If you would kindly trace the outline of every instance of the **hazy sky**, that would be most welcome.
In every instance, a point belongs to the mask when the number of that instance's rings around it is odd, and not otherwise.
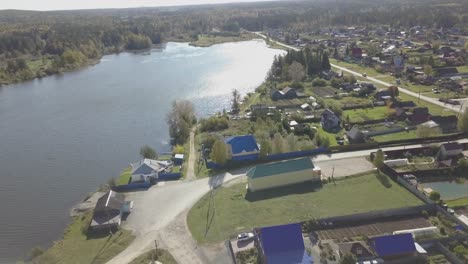
[[[0,0],[0,9],[11,9],[34,10],[57,10],[80,9],[107,8],[116,8],[139,7],[168,6],[181,5],[211,4],[235,2],[244,2],[265,1],[269,0]]]

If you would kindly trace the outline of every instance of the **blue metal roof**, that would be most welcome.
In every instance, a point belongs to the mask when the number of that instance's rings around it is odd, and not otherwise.
[[[242,136],[237,136],[229,137],[225,139],[225,143],[231,145],[232,149],[232,154],[239,154],[243,152],[248,152],[259,151],[259,149],[254,136],[252,135],[244,135]]]
[[[398,234],[396,235],[391,235],[372,238],[370,241],[370,244],[379,257],[384,257],[412,253],[416,252],[416,250],[412,234]]]
[[[305,250],[302,234],[301,226],[298,224],[287,224],[289,225],[284,225],[259,228],[259,239],[263,249],[267,264],[293,264],[312,263],[312,258]]]

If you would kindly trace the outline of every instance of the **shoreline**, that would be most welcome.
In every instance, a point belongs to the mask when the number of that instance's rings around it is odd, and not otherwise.
[[[136,54],[148,52],[151,52],[152,49],[159,48],[163,48],[169,43],[188,43],[188,45],[193,47],[208,48],[219,44],[234,43],[247,41],[251,41],[256,39],[263,40],[269,48],[274,49],[283,49],[274,45],[274,43],[252,32],[249,32],[249,38],[233,37],[233,39],[218,40],[218,42],[214,42],[206,43],[185,39],[169,39],[166,41],[159,44],[153,44],[149,49],[131,50],[124,49],[117,52],[113,52],[103,53],[100,57],[95,59],[91,59],[82,65],[75,67],[62,69],[58,72],[53,72],[49,74],[42,72],[43,75],[28,79],[9,82],[4,83],[0,82],[0,88],[3,88],[7,86],[24,83],[31,81],[48,77],[62,74],[70,72],[82,70],[89,67],[94,66],[100,63],[103,57],[109,55],[113,55],[121,53],[129,53]]]

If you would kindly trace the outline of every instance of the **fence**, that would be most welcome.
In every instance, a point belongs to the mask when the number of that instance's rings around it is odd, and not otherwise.
[[[404,187],[414,195],[418,197],[420,199],[427,204],[434,204],[434,201],[430,200],[426,195],[421,192],[414,186],[410,184],[400,177],[397,177],[397,182]]]
[[[169,173],[161,174],[158,176],[158,180],[163,180],[167,181],[172,180],[177,180],[181,178],[182,174],[179,172],[177,173]]]
[[[114,191],[119,192],[125,192],[142,189],[149,189],[147,188],[151,187],[151,183],[147,182],[142,182],[140,183],[132,183],[125,185],[121,185],[115,186],[111,189]]]
[[[426,211],[429,213],[433,213],[437,210],[434,204],[425,204],[423,205],[409,207],[368,212],[350,215],[340,216],[327,218],[323,218],[318,220],[319,225],[318,229],[327,229],[340,227],[345,226],[351,226],[366,223],[372,222],[384,219],[389,219],[407,217],[417,215],[421,215],[421,211]]]

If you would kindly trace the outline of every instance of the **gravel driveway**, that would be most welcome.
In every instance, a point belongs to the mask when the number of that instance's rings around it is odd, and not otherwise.
[[[334,177],[339,178],[352,175],[369,171],[374,169],[373,164],[367,161],[365,157],[354,157],[356,158],[351,158],[332,160],[314,161],[315,164],[321,168],[322,174],[325,177],[331,177],[334,167]]]

